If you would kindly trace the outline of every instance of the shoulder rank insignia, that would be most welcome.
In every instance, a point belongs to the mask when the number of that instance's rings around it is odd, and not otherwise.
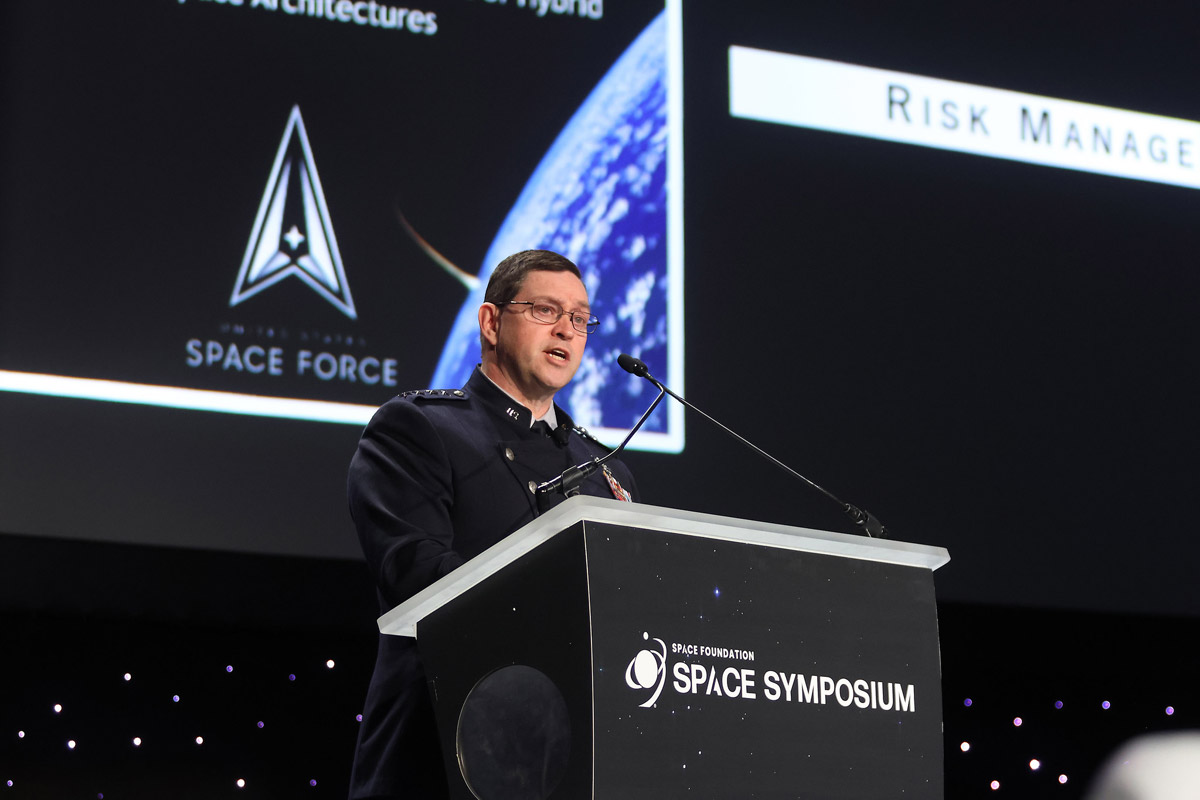
[[[573,432],[582,438],[598,445],[607,451],[611,451],[613,449],[594,437],[582,426],[576,425],[572,427]]]
[[[446,389],[426,389],[422,390],[410,390],[400,393],[398,396],[402,398],[425,399],[438,399],[442,398],[453,399],[466,399],[466,393],[461,389],[448,390]]]
[[[619,483],[610,469],[607,464],[602,466],[602,471],[615,498],[625,502],[632,502],[631,494]]]

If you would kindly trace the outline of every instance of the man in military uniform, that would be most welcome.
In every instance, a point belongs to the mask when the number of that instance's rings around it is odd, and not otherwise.
[[[383,405],[366,428],[350,467],[348,490],[350,509],[384,611],[392,608],[521,527],[562,497],[537,495],[533,488],[569,468],[608,451],[585,434],[553,400],[579,368],[588,335],[597,327],[578,268],[568,259],[548,251],[525,251],[506,258],[494,270],[478,313],[482,360],[463,389],[407,392]],[[413,640],[383,634],[362,720],[350,789],[350,798],[446,798],[447,788],[426,681]],[[582,494],[637,500],[636,488],[627,467],[614,459],[580,485]]]

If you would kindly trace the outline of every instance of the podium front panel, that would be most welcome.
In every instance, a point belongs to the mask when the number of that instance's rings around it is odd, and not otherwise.
[[[593,658],[595,799],[703,796],[709,798],[940,798],[943,794],[940,669],[933,578],[930,569],[710,539],[588,521],[585,532]]]
[[[420,624],[419,647],[434,704],[451,797],[460,800],[507,797],[590,797],[592,772],[591,728],[592,714],[591,667],[582,522],[577,524],[490,576],[424,618]],[[484,768],[472,790],[467,785],[472,750],[492,751],[498,764]],[[491,738],[474,747],[461,736],[467,717],[474,717],[473,727]],[[547,699],[546,694],[531,698],[541,685],[562,700],[561,710],[549,699],[550,716],[530,705]],[[534,729],[553,722],[560,710],[565,731],[549,732]],[[495,691],[478,703],[472,702],[491,681],[499,681]],[[533,739],[518,741],[529,733]]]

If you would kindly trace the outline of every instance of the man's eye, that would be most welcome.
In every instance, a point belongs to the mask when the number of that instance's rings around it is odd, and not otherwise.
[[[560,316],[559,310],[553,306],[545,304],[538,304],[534,306],[534,311],[539,314],[549,317],[556,317]]]

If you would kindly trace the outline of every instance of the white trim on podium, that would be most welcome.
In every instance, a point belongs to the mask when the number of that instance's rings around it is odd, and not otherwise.
[[[534,520],[467,563],[381,616],[377,623],[382,634],[416,637],[418,621],[565,529],[581,521],[626,525],[665,532],[807,552],[936,570],[951,560],[948,551],[944,548],[739,519],[586,496],[578,496],[569,499]]]

